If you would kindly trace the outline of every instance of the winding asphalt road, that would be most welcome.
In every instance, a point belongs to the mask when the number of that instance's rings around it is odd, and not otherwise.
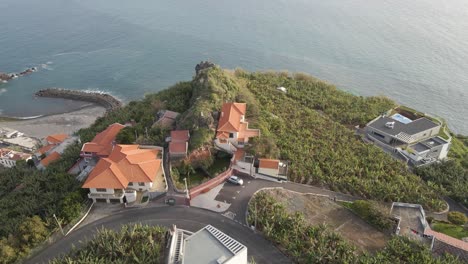
[[[293,263],[274,246],[260,235],[255,233],[251,230],[221,215],[206,210],[182,206],[164,206],[162,207],[149,207],[134,209],[128,209],[99,220],[80,228],[53,244],[25,263],[45,263],[57,256],[65,254],[71,250],[73,245],[79,246],[81,241],[86,241],[92,238],[98,229],[103,227],[113,229],[118,229],[125,224],[134,224],[139,223],[151,225],[160,225],[169,227],[175,224],[180,228],[192,231],[196,231],[209,224],[221,230],[241,243],[247,246],[249,259],[253,257],[257,263]]]

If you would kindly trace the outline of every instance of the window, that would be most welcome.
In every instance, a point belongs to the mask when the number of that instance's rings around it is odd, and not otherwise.
[[[373,134],[381,138],[385,138],[386,137],[376,132],[373,132]]]
[[[229,138],[234,138],[234,133],[229,133]]]
[[[145,183],[143,182],[139,182],[138,185],[141,186],[145,186]]]
[[[96,188],[96,191],[99,192],[106,192],[107,191],[106,188]]]
[[[134,183],[130,182],[129,181],[128,186],[133,186],[133,184]]]

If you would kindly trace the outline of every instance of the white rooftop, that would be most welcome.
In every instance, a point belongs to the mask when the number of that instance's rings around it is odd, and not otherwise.
[[[175,254],[173,263],[192,264],[211,264],[232,263],[247,264],[247,247],[232,238],[211,225],[209,225],[190,235],[180,235],[185,230],[177,230],[173,237],[175,248],[174,247]],[[172,246],[170,251],[173,251]]]

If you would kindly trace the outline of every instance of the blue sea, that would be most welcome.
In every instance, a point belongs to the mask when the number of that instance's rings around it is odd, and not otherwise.
[[[41,88],[56,87],[107,91],[125,101],[141,98],[144,94],[159,91],[180,80],[190,80],[194,73],[194,66],[202,60],[210,60],[227,68],[241,67],[250,70],[284,70],[305,72],[335,84],[340,88],[358,95],[386,95],[401,103],[445,118],[455,132],[468,134],[468,0],[260,0],[200,0],[196,1],[168,0],[40,0],[0,0],[0,72],[18,72],[32,66],[40,67],[38,72],[0,85],[0,110],[3,115],[24,117],[63,112],[81,107],[83,103],[60,100],[34,98],[33,93]]]

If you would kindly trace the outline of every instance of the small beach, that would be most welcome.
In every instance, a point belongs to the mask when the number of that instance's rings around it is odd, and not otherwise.
[[[79,110],[67,113],[46,116],[33,119],[13,121],[8,121],[0,122],[0,128],[8,128],[19,131],[30,137],[39,138],[43,138],[48,135],[62,133],[71,134],[82,128],[90,126],[99,117],[104,115],[106,111],[104,107],[93,105]]]

